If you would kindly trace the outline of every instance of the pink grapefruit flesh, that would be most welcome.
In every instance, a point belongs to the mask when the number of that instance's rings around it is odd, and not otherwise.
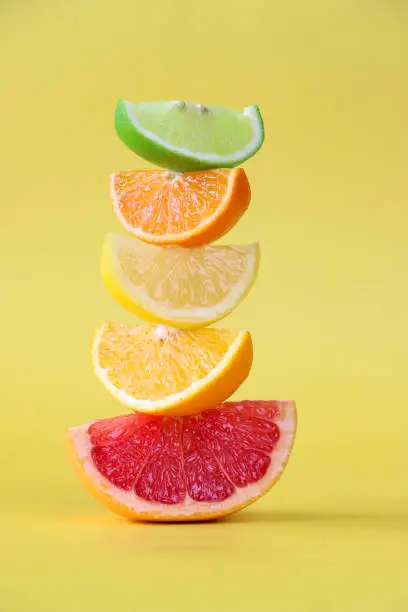
[[[293,443],[296,426],[296,409],[293,401],[243,401],[225,403],[194,416],[173,417],[132,414],[98,421],[68,430],[70,452],[77,474],[94,495],[111,510],[133,520],[171,521],[211,520],[230,514],[250,504],[270,489],[280,476],[287,462]]]

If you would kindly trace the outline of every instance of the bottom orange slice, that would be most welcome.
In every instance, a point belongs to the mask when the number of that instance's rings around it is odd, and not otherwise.
[[[296,427],[296,409],[293,401],[244,401],[225,403],[194,416],[175,417],[133,414],[98,421],[68,430],[70,454],[75,470],[82,481],[94,496],[113,512],[132,520],[163,521],[188,521],[217,519],[237,511],[253,502],[267,492],[279,478],[288,460],[294,439]]]
[[[129,325],[105,323],[95,333],[92,348],[92,357],[94,372],[108,392],[123,405],[137,412],[175,416],[199,413],[208,406],[214,406],[228,399],[239,387],[247,377],[252,366],[253,352],[252,339],[248,331],[237,332],[225,329],[209,328],[186,330],[159,325]]]

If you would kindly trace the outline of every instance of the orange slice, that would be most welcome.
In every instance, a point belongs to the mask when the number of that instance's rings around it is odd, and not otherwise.
[[[142,325],[132,326],[105,322],[96,332],[92,349],[92,357],[95,374],[110,393],[125,406],[138,412],[181,415],[195,413],[226,400],[241,384],[250,372],[253,354],[251,337],[248,331],[235,332],[223,329],[207,328],[195,330],[184,330],[158,325]]]
[[[237,222],[250,204],[250,186],[244,170],[240,168],[235,169],[219,169],[177,174],[166,170],[157,169],[145,171],[127,171],[112,174],[110,178],[110,191],[114,211],[121,225],[129,232],[145,242],[164,246],[169,245],[200,246],[216,240],[229,231]]]
[[[296,427],[296,410],[294,402],[274,401],[246,401],[223,404],[196,416],[166,417],[135,414],[98,421],[68,430],[69,453],[75,470],[80,479],[95,497],[113,512],[133,520],[164,521],[187,521],[215,519],[237,511],[258,499],[274,485],[284,470],[293,444]]]

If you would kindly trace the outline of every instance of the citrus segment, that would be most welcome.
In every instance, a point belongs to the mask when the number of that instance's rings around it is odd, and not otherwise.
[[[250,204],[250,186],[244,170],[239,168],[232,170],[225,169],[176,174],[160,169],[144,171],[125,171],[112,174],[110,178],[110,191],[114,212],[124,229],[140,239],[150,243],[164,245],[179,244],[185,246],[198,246],[214,241],[230,230],[237,222]]]
[[[190,331],[158,325],[144,325],[132,326],[105,322],[96,332],[92,349],[94,371],[105,387],[118,401],[129,408],[145,413],[186,414],[198,412],[207,406],[217,404],[225,400],[238,388],[248,375],[252,364],[252,340],[248,331],[236,332],[223,329],[208,328]]]
[[[251,503],[264,494],[276,482],[286,465],[293,443],[296,426],[296,411],[294,402],[270,401],[225,403],[195,416],[169,417],[135,414],[100,421],[68,430],[70,454],[78,475],[94,495],[111,510],[128,518],[158,521],[175,520],[183,521],[213,519],[232,513]]]
[[[264,138],[264,128],[259,108],[255,105],[245,108],[243,112],[220,106],[213,106],[180,101],[133,103],[119,99],[115,113],[115,129],[121,141],[136,154],[156,165],[177,171],[196,170],[207,168],[228,167],[236,166],[255,154],[262,145]]]
[[[255,244],[243,246],[213,246],[191,249],[176,247],[165,248],[146,244],[132,238],[124,238],[111,234],[106,237],[102,251],[101,266],[102,277],[108,290],[119,303],[132,312],[147,320],[157,321],[184,328],[195,328],[208,325],[226,316],[244,299],[255,281],[259,263],[259,246]]]

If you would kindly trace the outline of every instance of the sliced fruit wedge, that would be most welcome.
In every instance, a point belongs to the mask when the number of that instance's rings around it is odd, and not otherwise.
[[[110,176],[110,192],[114,213],[124,229],[136,237],[146,242],[165,246],[169,245],[198,246],[210,243],[228,232],[237,222],[248,207],[251,195],[249,183],[243,168],[230,170],[226,169],[178,174],[158,169],[146,171],[127,171],[115,173]]]
[[[181,172],[211,168],[237,166],[255,154],[262,145],[264,138],[264,128],[260,111],[256,105],[249,106],[241,112],[221,106],[195,104],[185,101],[173,101],[133,103],[119,99],[115,113],[115,129],[122,142],[139,156],[159,166]]]
[[[208,325],[228,315],[245,297],[254,283],[258,271],[260,252],[258,243],[244,246],[210,246],[192,249],[177,247],[166,248],[149,245],[134,239],[108,234],[103,245],[101,264],[101,271],[104,282],[109,291],[116,300],[128,310],[149,321],[156,321],[182,328],[196,328]]]
[[[189,331],[158,325],[144,325],[132,326],[105,322],[96,332],[92,349],[92,357],[95,374],[114,398],[125,406],[138,412],[180,415],[195,413],[226,400],[245,380],[251,369],[253,353],[251,335],[246,331],[234,332],[229,330],[210,328]]]
[[[163,417],[134,414],[98,421],[68,430],[69,452],[76,473],[92,494],[110,510],[129,519],[153,521],[188,521],[216,519],[240,510],[266,493],[280,477],[288,460],[294,439],[296,427],[296,409],[293,401],[245,401],[224,404],[195,416],[176,417]]]

